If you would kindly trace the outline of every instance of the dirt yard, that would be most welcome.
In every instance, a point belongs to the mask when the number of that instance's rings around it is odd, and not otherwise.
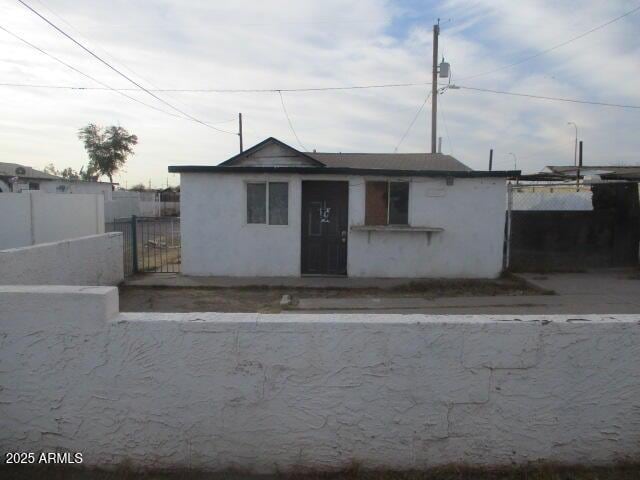
[[[192,312],[196,311],[277,313],[282,310],[280,302],[283,295],[291,295],[294,305],[298,297],[311,298],[317,297],[328,298],[398,297],[408,297],[432,299],[442,297],[461,297],[511,295],[540,295],[548,292],[532,286],[517,277],[508,276],[495,280],[429,280],[409,283],[405,285],[386,289],[364,288],[339,289],[280,287],[244,287],[240,288],[138,287],[126,286],[120,288],[120,311],[127,312],[154,311],[159,312]]]

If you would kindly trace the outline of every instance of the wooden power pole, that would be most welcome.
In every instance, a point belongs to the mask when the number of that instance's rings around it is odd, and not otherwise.
[[[431,153],[437,153],[436,145],[437,139],[437,110],[438,66],[438,47],[439,25],[439,19],[437,24],[433,26],[433,54],[432,77],[432,92],[431,96],[432,106],[431,135]]]
[[[238,132],[239,138],[239,143],[240,153],[244,152],[243,151],[243,138],[242,119],[242,113],[239,113],[239,134]]]

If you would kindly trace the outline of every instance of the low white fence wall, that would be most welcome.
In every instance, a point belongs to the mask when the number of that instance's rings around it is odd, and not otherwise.
[[[134,197],[124,197],[120,198],[116,198],[110,201],[105,201],[105,221],[110,222],[116,219],[129,218],[134,215],[139,216],[141,215],[140,202],[138,198]]]
[[[637,458],[640,451],[640,330],[637,316],[580,317],[552,316],[518,317],[393,315],[310,315],[118,313],[117,289],[106,287],[0,287],[0,363],[3,372],[0,378],[0,448],[4,451],[81,451],[86,465],[111,465],[127,459],[134,465],[159,467],[180,466],[213,469],[239,467],[263,473],[308,466],[316,469],[342,467],[356,460],[365,467],[418,468],[456,462],[485,465],[542,461],[595,464]]]
[[[110,233],[83,237],[51,243],[47,243],[26,247],[4,250],[0,250],[0,285],[117,285],[124,280],[123,259],[123,238],[120,232]]]
[[[26,193],[0,193],[0,249],[12,248],[96,234],[104,233],[104,195],[82,194],[75,194],[65,195],[36,192]]]

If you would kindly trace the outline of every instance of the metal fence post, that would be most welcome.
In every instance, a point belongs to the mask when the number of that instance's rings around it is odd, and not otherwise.
[[[132,233],[131,237],[132,241],[132,268],[134,274],[138,273],[138,260],[137,237],[137,219],[136,215],[132,215],[131,220],[131,229]]]

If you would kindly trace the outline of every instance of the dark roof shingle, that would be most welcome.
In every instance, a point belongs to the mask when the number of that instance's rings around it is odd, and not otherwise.
[[[327,153],[303,152],[307,155],[321,162],[331,168],[385,169],[390,170],[410,170],[415,171],[420,170],[443,171],[471,171],[471,169],[450,155],[439,154],[417,153]]]

